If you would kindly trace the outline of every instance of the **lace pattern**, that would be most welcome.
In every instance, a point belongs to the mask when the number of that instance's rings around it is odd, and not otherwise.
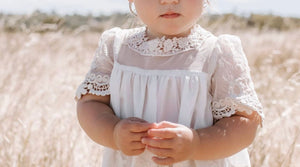
[[[249,115],[250,115],[255,111],[259,114],[261,118],[264,118],[264,116],[262,112],[262,108],[260,104],[257,101],[250,97],[246,97],[238,99],[233,99],[228,97],[226,98],[218,101],[214,101],[212,104],[212,109],[213,115],[215,119],[220,119],[225,117],[229,117],[234,114],[238,111],[240,112],[244,112]]]
[[[146,56],[169,56],[190,50],[201,46],[204,40],[213,35],[200,27],[200,25],[195,25],[191,30],[191,34],[186,37],[184,37],[168,39],[164,36],[161,38],[156,38],[150,41],[146,35],[146,29],[145,27],[134,29],[132,35],[128,37],[127,42],[127,44],[130,48],[139,53]]]
[[[110,76],[108,75],[96,75],[93,73],[88,73],[84,82],[79,86],[77,90],[75,99],[78,100],[80,99],[82,95],[91,94],[99,96],[101,95],[102,96],[109,95],[110,93],[109,86]]]
[[[255,92],[254,86],[251,78],[249,65],[248,64],[247,59],[242,49],[241,43],[239,38],[232,36],[227,35],[219,37],[219,45],[220,49],[217,53],[219,56],[217,60],[217,66],[216,70],[214,74],[213,82],[214,88],[214,98],[212,104],[212,109],[213,115],[215,119],[220,119],[224,117],[229,117],[237,112],[244,112],[249,115],[256,111],[261,118],[261,124],[264,118],[261,104]]]

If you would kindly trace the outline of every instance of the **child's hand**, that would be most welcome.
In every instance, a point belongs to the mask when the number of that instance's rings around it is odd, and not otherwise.
[[[116,125],[114,129],[114,141],[118,149],[120,149],[124,154],[129,156],[138,155],[144,152],[145,148],[145,144],[142,144],[141,141],[142,138],[148,136],[147,132],[150,128],[154,128],[156,124],[150,123],[142,119],[134,117],[129,117],[131,118],[124,119],[119,121]]]
[[[142,139],[142,143],[147,145],[147,150],[158,156],[152,158],[154,162],[160,165],[169,165],[174,163],[192,158],[194,151],[195,143],[199,140],[196,134],[196,131],[189,128],[183,125],[173,123],[164,121],[157,125],[157,129],[152,129],[148,130],[149,137]]]

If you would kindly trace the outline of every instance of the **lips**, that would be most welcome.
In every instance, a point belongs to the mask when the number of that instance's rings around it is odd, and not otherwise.
[[[165,18],[176,18],[180,16],[180,14],[179,13],[171,12],[167,12],[167,13],[160,15],[160,17]]]

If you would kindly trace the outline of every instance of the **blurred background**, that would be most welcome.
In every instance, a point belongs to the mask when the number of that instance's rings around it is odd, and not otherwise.
[[[72,167],[101,166],[102,147],[96,144],[88,138],[79,126],[76,115],[76,105],[74,97],[77,86],[83,81],[84,77],[90,66],[100,35],[104,30],[117,26],[124,28],[130,28],[143,25],[139,20],[129,13],[127,0],[22,0],[0,0],[0,167],[47,167],[68,166]],[[251,69],[251,73],[258,96],[264,107],[265,118],[264,125],[260,130],[254,142],[249,148],[252,163],[253,167],[300,167],[300,116],[299,112],[300,100],[300,2],[293,0],[280,1],[276,0],[216,0],[211,2],[205,13],[199,21],[200,25],[217,35],[226,33],[240,36]]]

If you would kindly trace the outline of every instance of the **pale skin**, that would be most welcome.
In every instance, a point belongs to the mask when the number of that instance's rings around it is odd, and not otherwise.
[[[133,118],[121,119],[116,116],[109,105],[110,101],[110,95],[105,96],[85,95],[77,102],[77,114],[79,122],[81,126],[90,138],[99,144],[113,149],[122,151],[125,155],[132,156],[141,154],[146,149],[156,155],[152,159],[156,164],[167,165],[186,160],[213,160],[227,157],[245,148],[251,144],[255,136],[257,128],[260,122],[255,111],[252,115],[242,114],[245,112],[237,112],[237,114],[228,118],[223,118],[210,127],[202,129],[192,129],[182,125],[165,121],[158,123],[149,123],[139,118]]]
[[[225,158],[245,148],[251,144],[256,134],[256,131],[260,121],[258,114],[254,111],[252,115],[243,114],[246,113],[237,111],[236,114],[230,117],[221,119],[211,126],[203,129],[194,129],[178,124],[164,121],[158,123],[148,122],[139,118],[130,118],[122,119],[117,117],[110,106],[110,96],[98,96],[89,94],[84,96],[77,102],[77,112],[79,123],[90,138],[101,145],[122,151],[125,155],[132,156],[142,154],[146,149],[155,155],[152,160],[157,164],[163,165],[167,165],[186,160],[211,160]],[[147,26],[147,34],[149,38],[165,36],[168,38],[175,37],[186,36],[199,18],[202,12],[203,3],[202,0],[190,0],[186,1],[174,0],[128,0],[134,3],[139,16]]]
[[[109,106],[110,100],[110,95],[106,96],[84,95],[77,103],[77,114],[79,122],[81,126],[90,138],[96,142],[104,146],[112,148],[112,149],[121,150],[124,154],[129,156],[138,155],[144,152],[146,144],[141,143],[141,139],[147,136],[147,131],[150,129],[155,127],[155,124],[147,122],[141,119],[137,118],[133,118],[121,119],[116,116],[113,111]]]

